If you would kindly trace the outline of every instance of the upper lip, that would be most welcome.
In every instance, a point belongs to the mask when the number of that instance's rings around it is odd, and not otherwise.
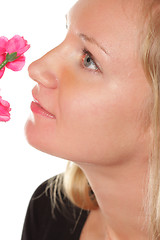
[[[38,103],[41,107],[49,113],[55,116],[52,112],[50,112],[45,106],[44,107],[42,103],[41,105],[41,103],[37,97],[35,96],[33,92],[32,93],[32,94],[34,101]]]

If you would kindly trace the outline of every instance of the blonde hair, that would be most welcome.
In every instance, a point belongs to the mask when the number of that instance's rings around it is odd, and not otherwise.
[[[160,239],[160,164],[159,160],[160,146],[160,135],[159,137],[160,129],[160,92],[159,88],[160,80],[160,0],[144,0],[145,10],[146,27],[143,40],[140,47],[141,49],[141,56],[143,68],[147,78],[151,86],[153,94],[153,106],[151,114],[152,140],[151,153],[149,159],[149,178],[147,200],[147,220],[149,223],[149,229],[150,235],[152,240],[156,240]],[[71,201],[74,204],[82,209],[91,210],[96,209],[98,205],[95,197],[82,170],[75,164],[69,162],[65,173],[60,177],[64,179],[59,185],[58,183],[56,188],[63,188],[66,195]],[[55,201],[52,202],[55,204]]]
[[[83,209],[88,210],[93,210],[97,208],[98,206],[96,199],[92,190],[88,182],[86,177],[83,172],[76,164],[69,162],[65,173],[64,176],[64,188],[67,195],[72,202],[73,203],[77,206]]]
[[[160,160],[159,156],[160,152],[160,91],[159,87],[160,81],[160,0],[154,0],[150,1],[150,5],[145,9],[148,10],[148,18],[149,20],[147,26],[147,33],[143,42],[142,47],[142,61],[143,65],[147,78],[151,85],[153,94],[153,105],[151,115],[151,126],[152,132],[151,139],[152,141],[151,152],[149,160],[149,171],[148,198],[147,202],[148,206],[147,213],[148,213],[149,227],[149,231],[153,240],[157,240],[160,239]]]

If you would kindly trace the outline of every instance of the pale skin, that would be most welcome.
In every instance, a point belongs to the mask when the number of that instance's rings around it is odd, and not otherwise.
[[[145,76],[138,53],[140,26],[138,11],[139,7],[139,1],[113,0],[79,0],[69,13],[67,17],[68,31],[66,38],[59,46],[49,52],[44,56],[31,64],[29,68],[29,76],[38,83],[33,90],[33,95],[48,112],[55,115],[56,119],[49,118],[33,112],[26,125],[26,135],[30,144],[40,150],[55,156],[70,160],[78,164],[84,172],[96,196],[99,208],[91,212],[82,231],[80,240],[90,239],[109,240],[147,240],[148,236],[145,227],[145,214],[143,210],[143,202],[145,194],[145,184],[147,176],[150,135],[150,125],[148,116],[151,99],[151,88]]]

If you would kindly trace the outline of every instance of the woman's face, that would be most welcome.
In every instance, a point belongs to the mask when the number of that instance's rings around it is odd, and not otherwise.
[[[84,162],[98,164],[114,164],[126,161],[142,155],[148,140],[147,119],[151,89],[144,75],[138,54],[139,34],[140,34],[138,12],[138,1],[112,0],[79,0],[70,11],[67,17],[68,31],[66,38],[59,46],[52,50],[29,66],[29,74],[37,83],[33,90],[33,96],[44,109],[37,104],[33,103],[31,116],[28,120],[26,126],[26,135],[28,140],[31,145],[40,150],[55,156],[71,160],[77,162]]]

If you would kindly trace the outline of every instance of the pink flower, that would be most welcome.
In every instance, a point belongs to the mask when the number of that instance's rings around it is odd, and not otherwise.
[[[24,38],[18,35],[16,35],[9,40],[5,37],[0,37],[0,64],[4,61],[7,54],[11,54],[16,52],[17,54],[16,58],[14,60],[10,61],[7,63],[5,65],[0,71],[0,77],[1,79],[4,73],[5,67],[5,66],[10,69],[14,71],[20,71],[23,67],[25,64],[25,58],[24,54],[30,47],[30,46]]]
[[[5,122],[10,120],[10,113],[9,113],[11,110],[10,105],[7,101],[3,100],[1,96],[0,97],[0,121],[5,121]]]

